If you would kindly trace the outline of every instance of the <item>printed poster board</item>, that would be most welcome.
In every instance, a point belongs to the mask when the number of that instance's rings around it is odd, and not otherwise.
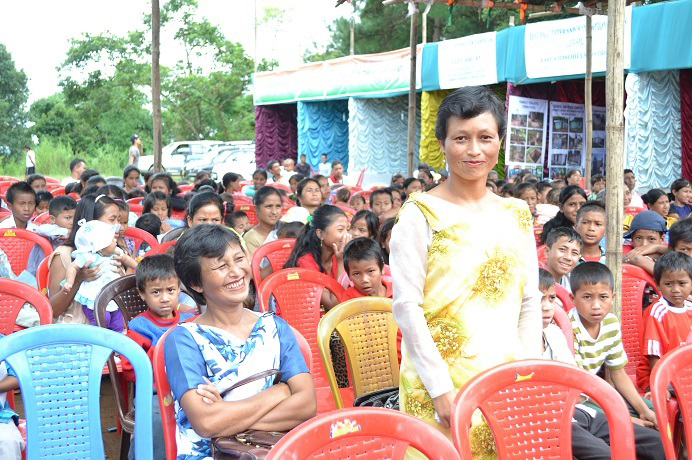
[[[584,174],[584,148],[585,128],[584,105],[564,102],[550,102],[550,130],[549,167],[549,177],[553,179],[559,177],[564,178],[569,169],[578,169]]]
[[[543,177],[544,157],[546,138],[548,114],[548,101],[514,96],[510,96],[508,110],[508,122],[506,138],[505,161],[508,168],[508,177],[513,177],[521,170],[528,170],[539,179]]]

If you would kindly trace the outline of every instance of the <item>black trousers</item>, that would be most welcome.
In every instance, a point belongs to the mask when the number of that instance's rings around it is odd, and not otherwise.
[[[574,458],[578,460],[611,460],[608,421],[603,413],[597,411],[596,418],[592,417],[581,409],[576,408],[574,415],[576,422],[572,424],[572,453]],[[659,432],[633,423],[637,460],[664,460],[665,456]]]
[[[35,166],[31,166],[26,168],[26,172],[27,176],[35,173]]]

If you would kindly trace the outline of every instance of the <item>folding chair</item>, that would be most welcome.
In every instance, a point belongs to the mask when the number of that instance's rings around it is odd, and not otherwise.
[[[345,346],[347,359],[353,382],[353,394],[356,398],[364,394],[399,385],[399,365],[397,357],[397,337],[398,327],[393,317],[391,299],[376,297],[363,297],[347,301],[336,306],[326,313],[319,322],[317,333],[319,350],[322,362],[337,409],[344,407],[334,371],[329,344],[333,331],[337,331]]]
[[[261,312],[269,312],[269,298],[274,295],[277,305],[277,314],[298,330],[307,340],[313,353],[318,353],[317,330],[321,315],[321,300],[322,292],[326,289],[334,294],[339,302],[344,292],[343,287],[332,278],[324,274],[311,270],[299,268],[281,270],[268,276],[258,288],[257,294]],[[331,396],[328,379],[321,361],[315,361],[313,375],[318,398],[318,413],[336,408],[335,403]],[[345,405],[352,405],[353,396],[351,391],[345,388],[341,395]]]
[[[147,309],[146,303],[140,297],[136,287],[136,280],[135,275],[128,275],[108,283],[97,296],[95,300],[95,318],[97,326],[106,328],[105,314],[107,305],[111,300],[115,301],[123,315],[126,325],[133,318]],[[110,379],[115,396],[117,413],[122,428],[125,433],[121,433],[120,458],[124,460],[127,456],[130,444],[130,435],[133,434],[135,425],[134,408],[130,396],[134,393],[127,387],[132,386],[121,378],[114,355],[110,355],[107,360]]]
[[[692,427],[690,421],[692,421],[692,345],[687,345],[673,350],[660,359],[654,367],[651,377],[651,398],[653,402],[665,453],[667,460],[674,460],[679,458],[677,449],[680,445],[676,435],[681,429],[677,414],[669,409],[669,404],[666,400],[666,393],[671,383],[675,393],[675,397],[684,421],[684,431],[687,449],[692,445]]]
[[[367,459],[372,458],[403,459],[409,447],[415,448],[429,459],[460,460],[459,455],[450,441],[439,431],[427,424],[407,414],[387,409],[371,407],[359,407],[337,410],[312,418],[293,429],[280,440],[270,451],[265,460],[304,459],[326,459],[335,460],[359,458]]]
[[[50,243],[47,239],[32,232],[24,229],[9,228],[9,229],[0,230],[0,247],[6,254],[8,258],[13,272],[18,275],[27,268],[30,253],[37,244],[44,251],[44,257],[48,257],[52,252],[52,247]]]
[[[101,435],[102,431],[99,406],[100,398],[101,371],[108,356],[114,351],[127,357],[132,364],[137,377],[136,388],[141,409],[138,413],[138,422],[135,428],[135,458],[148,460],[153,458],[152,437],[152,368],[146,353],[134,342],[121,334],[87,325],[58,324],[31,328],[8,336],[0,340],[0,361],[6,360],[16,373],[21,388],[27,425],[27,456],[29,460],[42,459],[104,458],[105,454]]]
[[[635,459],[633,430],[628,409],[619,393],[604,380],[581,369],[554,361],[538,360],[529,360],[505,363],[474,376],[458,393],[453,404],[451,418],[451,432],[454,443],[463,458],[472,459],[470,434],[471,418],[476,409],[480,409],[493,435],[499,459],[548,458],[566,460],[572,460],[572,418],[575,406],[581,394],[585,393],[597,403],[604,411],[609,423],[611,455],[615,459]]]
[[[146,242],[152,249],[159,245],[158,240],[154,236],[147,232],[141,229],[134,227],[128,227],[125,232],[124,236],[130,238],[134,240],[135,244],[134,254],[137,254],[142,242]]]
[[[160,338],[153,352],[152,358],[154,374],[154,382],[158,400],[161,411],[163,430],[166,452],[166,460],[176,460],[177,456],[177,448],[176,435],[177,429],[175,419],[174,401],[166,374],[165,367],[164,344],[167,337],[174,328],[171,328]],[[309,345],[303,336],[295,329],[291,327],[293,333],[305,360],[309,371],[312,372],[312,354]]]
[[[280,239],[261,245],[254,253],[252,259],[252,272],[256,287],[260,285],[262,281],[260,267],[262,260],[267,257],[273,273],[281,270],[288,259],[295,244],[295,239]]]

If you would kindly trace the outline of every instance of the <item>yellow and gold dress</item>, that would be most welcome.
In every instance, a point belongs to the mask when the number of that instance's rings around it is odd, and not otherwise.
[[[453,390],[457,391],[473,376],[493,366],[517,359],[540,356],[541,330],[540,292],[538,288],[538,266],[530,211],[523,200],[501,198],[478,213],[425,193],[419,193],[411,196],[400,212],[391,237],[390,262],[394,285],[394,314],[403,336],[400,382],[400,409],[434,426],[449,437],[450,432],[437,422],[432,398]],[[491,435],[479,414],[471,431],[474,459],[494,458],[494,446]]]

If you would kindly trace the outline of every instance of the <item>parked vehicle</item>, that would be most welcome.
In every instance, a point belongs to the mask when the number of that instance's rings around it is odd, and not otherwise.
[[[204,156],[209,154],[210,149],[216,146],[225,144],[223,141],[209,140],[204,140],[200,141],[183,141],[170,143],[162,149],[162,163],[165,171],[173,175],[182,175],[186,161],[193,160],[197,161],[206,157]],[[140,157],[139,164],[139,168],[142,172],[153,168],[153,155],[148,155]]]
[[[185,164],[183,175],[189,178],[193,177],[201,171],[208,171],[210,174],[216,164],[228,162],[237,163],[238,158],[249,159],[251,156],[254,160],[254,141],[235,141],[212,147],[207,155],[205,155],[201,158],[194,158],[190,156]],[[235,163],[232,167],[238,167]],[[243,169],[249,169],[244,166]]]

